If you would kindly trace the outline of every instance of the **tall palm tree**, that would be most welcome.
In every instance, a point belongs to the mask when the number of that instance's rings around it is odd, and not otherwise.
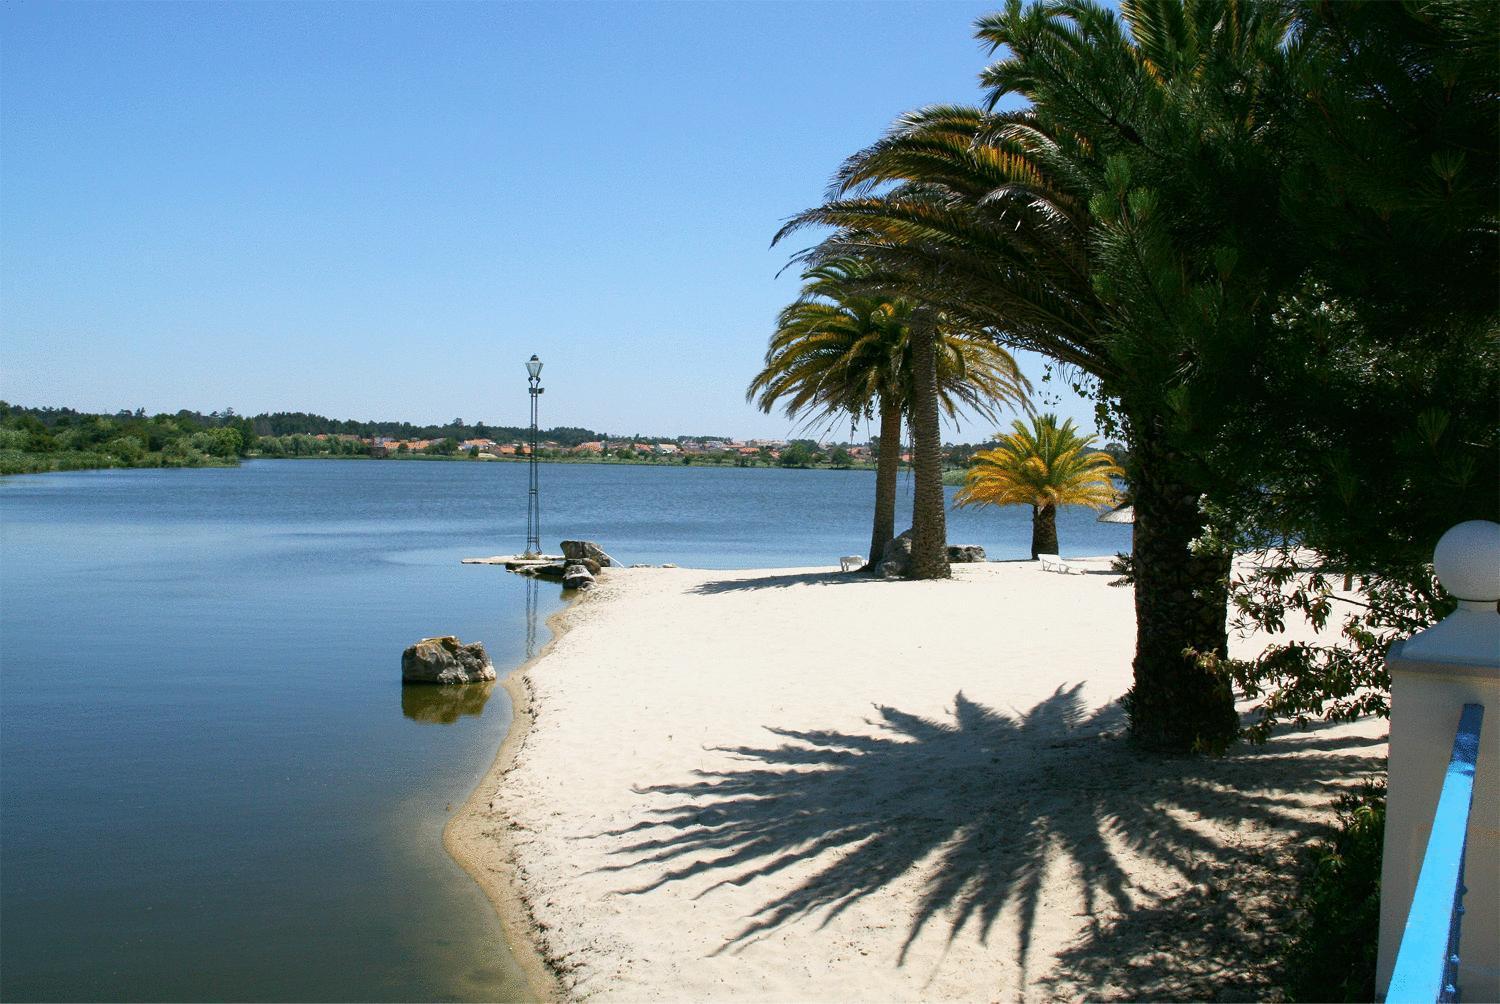
[[[1267,125],[1279,111],[1268,95],[1298,52],[1287,41],[1286,4],[1196,0],[1173,3],[1122,2],[1119,16],[1089,0],[1015,1],[978,23],[979,37],[1003,56],[984,73],[991,109],[1011,95],[1030,102],[1020,112],[941,106],[908,114],[883,139],[850,158],[835,178],[831,200],[793,219],[779,236],[809,225],[832,227],[835,234],[800,255],[809,262],[856,252],[890,279],[888,294],[919,297],[953,319],[995,331],[1008,345],[1034,349],[1094,377],[1131,447],[1138,633],[1130,713],[1136,739],[1165,750],[1220,748],[1238,731],[1230,690],[1200,657],[1226,654],[1227,556],[1199,548],[1206,520],[1201,502],[1217,475],[1201,462],[1202,450],[1218,433],[1214,409],[1244,381],[1246,360],[1254,359],[1290,265],[1279,260],[1266,221],[1275,220],[1281,175]]]
[[[1056,414],[1033,416],[1030,428],[1017,419],[1011,433],[999,438],[997,447],[976,453],[965,483],[954,500],[961,506],[1026,504],[1032,507],[1031,556],[1060,553],[1055,519],[1059,505],[1081,505],[1100,509],[1115,502],[1118,494],[1111,478],[1125,476],[1109,454],[1089,451],[1094,438],[1079,435],[1071,419],[1059,425]]]
[[[946,324],[905,300],[862,294],[858,288],[869,276],[868,268],[853,258],[826,262],[805,271],[802,295],[781,312],[761,370],[747,389],[747,397],[769,414],[780,401],[788,417],[804,417],[811,422],[845,416],[856,419],[878,413],[880,442],[869,564],[876,565],[893,536],[903,418],[913,397],[916,346],[913,330],[937,331],[934,358],[938,406],[952,419],[966,410],[990,419],[997,405],[1009,404],[1028,411],[1030,385],[1009,353],[985,335]]]

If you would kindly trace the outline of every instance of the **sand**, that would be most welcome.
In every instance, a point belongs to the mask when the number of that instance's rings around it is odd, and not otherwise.
[[[1220,760],[1152,757],[1127,745],[1117,699],[1129,686],[1134,627],[1131,590],[1114,587],[1101,559],[1082,575],[1048,574],[1029,561],[956,566],[951,582],[886,582],[824,570],[618,569],[560,616],[551,648],[508,683],[522,711],[500,760],[450,830],[450,845],[493,894],[520,955],[530,942],[537,985],[563,999],[828,1001],[1196,998],[1259,999],[1277,996],[1273,946],[1287,917],[1295,852],[1327,825],[1337,791],[1383,766],[1385,722],[1365,722],[1288,734]],[[1254,637],[1234,639],[1235,655],[1266,644]]]

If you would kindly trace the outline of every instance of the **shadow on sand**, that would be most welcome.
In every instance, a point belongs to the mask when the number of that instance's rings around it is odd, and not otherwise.
[[[827,571],[759,576],[754,578],[711,580],[694,587],[691,592],[701,595],[711,595],[774,588],[785,588],[797,585],[828,585],[869,583],[886,581],[876,576],[856,572]]]
[[[696,771],[692,780],[641,789],[664,799],[649,819],[605,835],[619,841],[619,862],[605,869],[627,875],[650,864],[652,880],[619,890],[630,895],[688,879],[704,883],[700,897],[725,884],[746,885],[832,851],[804,882],[764,903],[718,951],[736,951],[770,931],[817,915],[822,923],[919,866],[925,882],[897,961],[903,965],[914,942],[931,925],[952,942],[968,929],[984,943],[1003,910],[1015,910],[1019,964],[1041,962],[1050,992],[1063,996],[1261,998],[1275,983],[1267,945],[1276,935],[1262,891],[1241,884],[1257,876],[1279,882],[1260,843],[1222,838],[1241,823],[1294,835],[1312,831],[1306,808],[1328,802],[1326,786],[1378,768],[1378,739],[1322,740],[1302,733],[1220,760],[1162,758],[1138,752],[1118,737],[1125,723],[1117,704],[1089,712],[1080,701],[1081,685],[1060,689],[1025,713],[1006,714],[957,695],[946,720],[933,720],[878,706],[873,735],[769,728],[780,744],[715,749],[738,762],[722,769]],[[1029,956],[1049,861],[1054,869],[1061,854],[1080,880],[1084,930],[1053,967]],[[1164,894],[1135,886],[1131,863],[1166,877]]]

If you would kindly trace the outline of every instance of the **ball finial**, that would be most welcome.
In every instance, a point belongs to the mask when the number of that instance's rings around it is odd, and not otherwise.
[[[1433,562],[1437,577],[1447,591],[1460,600],[1494,603],[1500,600],[1500,524],[1486,520],[1472,520],[1452,526],[1440,539],[1434,551]]]

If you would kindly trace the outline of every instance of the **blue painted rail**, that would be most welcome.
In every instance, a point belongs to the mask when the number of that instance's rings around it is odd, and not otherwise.
[[[1484,707],[1480,704],[1466,704],[1462,713],[1400,945],[1386,999],[1389,1004],[1458,1001],[1459,945],[1464,896],[1463,871]]]

